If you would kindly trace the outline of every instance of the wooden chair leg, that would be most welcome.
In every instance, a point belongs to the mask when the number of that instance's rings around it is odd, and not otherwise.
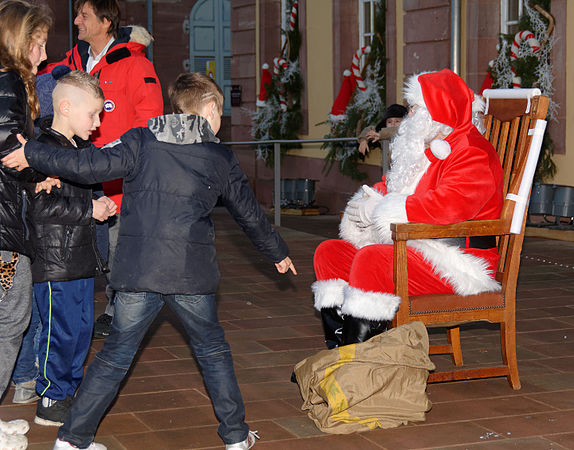
[[[508,365],[507,341],[506,338],[506,329],[504,321],[503,323],[500,323],[500,332],[501,344],[502,360],[505,365]]]
[[[453,328],[447,328],[447,335],[448,341],[452,348],[452,354],[453,363],[457,366],[463,366],[463,360],[461,347],[460,340],[460,329],[458,326]]]
[[[516,344],[515,323],[501,323],[501,342],[503,361],[508,367],[509,372],[507,379],[511,387],[515,390],[519,390],[521,387],[518,371],[517,363]]]

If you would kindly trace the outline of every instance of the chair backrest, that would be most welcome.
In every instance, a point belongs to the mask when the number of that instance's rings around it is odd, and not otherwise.
[[[544,120],[548,109],[549,99],[541,95],[538,90],[528,89],[514,89],[510,90],[486,90],[484,93],[487,100],[487,109],[485,117],[485,136],[495,148],[499,155],[504,174],[504,194],[505,200],[501,217],[510,228],[516,205],[516,199],[519,193],[523,179],[528,182],[526,196],[529,197],[532,174],[528,174],[527,161],[529,151],[539,151],[539,149],[531,149],[531,144],[534,138],[533,131],[538,120]],[[496,278],[506,286],[515,286],[520,262],[520,256],[524,234],[524,228],[528,198],[525,198],[526,203],[520,229],[520,233],[507,235],[500,238],[498,244],[501,257],[499,263]]]

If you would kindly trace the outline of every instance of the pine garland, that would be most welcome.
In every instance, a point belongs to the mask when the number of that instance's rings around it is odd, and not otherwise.
[[[259,108],[252,116],[253,123],[252,130],[252,135],[255,140],[298,140],[303,122],[303,117],[301,109],[301,97],[304,87],[303,79],[300,72],[299,57],[299,52],[301,45],[301,35],[299,31],[299,15],[297,14],[294,28],[286,31],[286,45],[281,56],[288,62],[288,66],[278,74],[273,73],[271,85],[267,85],[268,98],[265,106]],[[267,167],[273,167],[273,150],[271,145],[259,145],[257,151],[258,159],[264,159]],[[281,145],[281,151],[282,157],[289,149],[301,147],[300,145]],[[287,106],[286,112],[281,110],[280,93],[284,96]],[[290,15],[295,0],[290,0],[286,12]]]
[[[494,81],[493,88],[511,88],[514,76],[520,77],[520,86],[524,88],[536,87],[540,89],[543,95],[548,96],[550,100],[548,114],[548,118],[556,120],[557,105],[552,99],[554,91],[553,84],[554,78],[552,74],[551,53],[554,42],[554,36],[548,34],[549,21],[536,9],[537,5],[545,11],[550,11],[550,0],[529,0],[524,3],[524,12],[519,21],[519,31],[527,30],[531,31],[542,45],[535,53],[525,40],[520,43],[516,60],[511,58],[511,47],[515,38],[514,34],[502,35],[499,46],[499,52],[497,57],[489,71]],[[546,181],[553,178],[556,172],[556,166],[552,159],[554,145],[547,131],[544,136],[539,160],[535,175],[535,181]]]
[[[365,126],[376,124],[381,120],[385,110],[386,88],[386,51],[385,46],[386,12],[385,2],[380,0],[375,3],[376,11],[374,22],[375,31],[376,35],[370,45],[371,51],[368,57],[368,64],[366,68],[364,80],[366,87],[365,92],[357,89],[346,110],[344,119],[334,119],[329,117],[326,122],[330,127],[330,131],[324,138],[333,138],[356,137]],[[329,173],[335,163],[341,173],[354,179],[362,182],[368,175],[359,169],[359,163],[364,162],[364,157],[357,149],[357,142],[326,142],[321,147],[327,150],[325,158],[324,172]]]

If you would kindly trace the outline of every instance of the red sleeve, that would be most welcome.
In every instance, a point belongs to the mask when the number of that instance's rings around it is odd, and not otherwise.
[[[387,193],[386,178],[386,176],[383,176],[381,181],[376,183],[373,185],[373,189],[377,190],[379,192],[384,195],[388,194]]]
[[[161,87],[158,77],[151,62],[144,57],[139,57],[131,64],[129,78],[134,81],[128,84],[128,96],[134,106],[135,114],[134,121],[131,127],[146,127],[149,119],[163,114],[163,99]]]
[[[435,160],[421,179],[414,194],[406,198],[406,208],[408,220],[414,222],[445,224],[450,224],[475,219],[491,219],[499,217],[503,202],[502,195],[502,170],[496,154],[477,147],[469,146],[452,153],[445,161]]]

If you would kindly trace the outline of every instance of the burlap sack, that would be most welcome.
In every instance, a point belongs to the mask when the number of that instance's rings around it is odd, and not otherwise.
[[[392,428],[411,421],[425,421],[425,413],[432,408],[426,394],[426,382],[429,371],[435,368],[428,355],[429,342],[426,328],[422,322],[413,322],[390,330],[363,343],[322,351],[298,363],[294,369],[304,402],[302,408],[323,432],[341,434],[378,428]]]

